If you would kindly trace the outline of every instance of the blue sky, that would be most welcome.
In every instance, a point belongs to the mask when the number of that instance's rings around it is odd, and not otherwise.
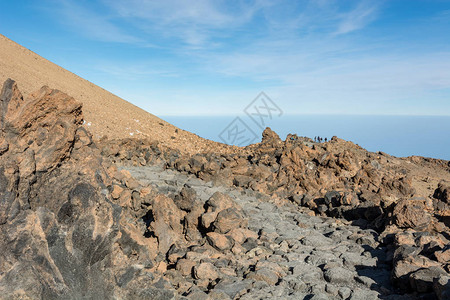
[[[157,115],[240,115],[244,107],[263,90],[288,114],[383,114],[450,115],[450,1],[394,1],[337,1],[327,0],[305,1],[237,1],[129,0],[125,1],[95,0],[23,0],[19,1],[3,1],[0,13],[0,32],[44,57]]]

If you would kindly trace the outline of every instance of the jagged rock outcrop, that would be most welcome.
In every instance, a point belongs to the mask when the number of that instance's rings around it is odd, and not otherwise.
[[[45,87],[24,99],[14,81],[8,80],[3,87],[1,95],[1,140],[2,150],[0,156],[0,292],[3,299],[91,299],[132,298],[138,295],[169,293],[153,286],[153,273],[147,270],[153,267],[157,249],[152,240],[146,239],[139,228],[143,220],[131,218],[124,205],[115,201],[111,195],[112,179],[110,165],[102,159],[100,152],[92,142],[91,136],[81,125],[83,120],[80,103],[62,92]],[[126,192],[133,193],[128,187]]]
[[[61,92],[53,91],[46,87],[30,96],[29,100],[24,100],[14,81],[8,80],[4,84],[0,98],[1,104],[1,131],[0,135],[2,147],[0,174],[4,188],[1,188],[2,198],[6,200],[1,202],[0,219],[0,225],[15,217],[22,210],[30,207],[35,204],[30,199],[33,192],[31,187],[37,180],[37,174],[42,174],[50,172],[60,163],[66,159],[74,145],[76,132],[82,120],[81,111],[81,104]]]
[[[89,135],[80,126],[82,122],[81,104],[64,93],[44,87],[39,91],[34,93],[27,99],[23,99],[14,81],[8,80],[3,87],[1,95],[1,128],[2,144],[9,145],[0,156],[2,206],[1,213],[1,266],[0,289],[3,297],[7,299],[24,298],[58,298],[64,295],[97,297],[103,297],[112,290],[111,286],[114,281],[110,274],[100,275],[104,267],[110,263],[111,246],[119,231],[110,222],[115,210],[101,193],[101,185],[105,186],[105,174],[101,172],[99,157],[93,159]],[[83,295],[92,284],[98,287],[90,290],[90,294]],[[100,204],[98,214],[94,208]]]

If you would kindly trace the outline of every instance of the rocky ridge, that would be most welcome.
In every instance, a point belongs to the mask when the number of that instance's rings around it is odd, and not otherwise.
[[[189,155],[148,140],[103,140],[95,143],[83,124],[82,105],[70,96],[46,86],[24,99],[14,81],[7,80],[1,92],[0,174],[0,291],[4,299],[343,299],[447,299],[450,287],[448,217],[449,208],[448,162],[420,158],[400,159],[379,153],[370,153],[355,145],[335,138],[328,144],[315,144],[304,138],[290,136],[284,141],[267,128],[262,142],[235,153],[217,155],[212,152]],[[434,190],[423,189],[424,183],[417,183],[417,170],[428,166],[434,169],[426,185]]]
[[[450,269],[447,253],[449,245],[448,229],[450,212],[448,198],[450,166],[448,161],[414,157],[404,159],[390,156],[384,153],[370,153],[358,146],[334,137],[329,143],[315,144],[312,140],[291,135],[283,142],[271,129],[266,129],[261,143],[247,147],[240,153],[226,155],[222,154],[208,153],[186,156],[176,151],[158,151],[158,144],[152,143],[150,148],[141,141],[108,142],[101,152],[118,164],[141,166],[163,163],[167,169],[175,170],[183,174],[189,174],[208,182],[218,185],[253,191],[266,195],[275,203],[288,199],[297,206],[308,208],[316,215],[344,219],[364,229],[372,229],[376,233],[380,243],[388,249],[393,284],[406,293],[414,291],[421,293],[430,292],[433,288],[433,280],[448,273]],[[426,190],[416,181],[428,182]],[[424,279],[427,283],[417,284],[418,277]]]

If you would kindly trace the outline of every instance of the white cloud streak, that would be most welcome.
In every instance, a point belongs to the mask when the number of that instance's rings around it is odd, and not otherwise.
[[[132,43],[141,43],[144,41],[116,25],[112,21],[111,16],[101,15],[94,11],[89,9],[78,2],[70,0],[59,0],[57,1],[50,1],[51,5],[48,9],[54,11],[53,17],[69,27],[73,30],[95,40],[107,42]]]
[[[144,32],[152,34],[157,32],[159,36],[164,36],[168,38],[176,38],[193,47],[199,47],[211,42],[215,35],[225,31],[229,32],[249,22],[258,9],[263,5],[263,1],[255,1],[249,4],[244,1],[234,1],[235,9],[229,9],[234,5],[228,5],[227,1],[218,1],[200,0],[194,1],[174,0],[158,1],[142,0],[108,1],[104,0],[104,4],[114,11],[118,16],[131,22]]]
[[[350,11],[343,14],[340,17],[341,20],[335,33],[336,34],[344,34],[352,32],[363,28],[369,24],[376,19],[379,6],[379,2],[370,1],[361,1],[355,8]]]
[[[189,1],[177,0],[155,1],[147,0],[101,1],[110,14],[106,15],[87,8],[74,0],[58,1],[63,22],[93,38],[103,41],[128,43],[138,45],[153,44],[167,50],[168,61],[157,62],[157,58],[149,61],[132,61],[118,67],[114,62],[104,63],[95,67],[104,73],[136,81],[158,77],[189,77],[190,73],[204,73],[204,77],[236,78],[252,82],[285,101],[285,105],[294,102],[291,111],[297,113],[318,111],[325,112],[383,112],[390,108],[400,111],[402,101],[430,96],[436,91],[450,89],[450,52],[431,52],[426,55],[414,53],[403,53],[400,48],[393,52],[381,37],[367,38],[361,33],[382,14],[383,1],[350,1],[344,5],[338,0],[294,1],[281,0],[277,2],[262,0],[251,1],[237,0],[228,1],[222,0],[213,1],[205,0]],[[177,99],[202,99],[209,102],[214,92],[209,91],[202,93],[174,87],[170,95],[161,91],[151,93],[157,97],[172,98],[167,101],[169,107]],[[252,93],[248,90],[235,94],[228,91],[217,91],[222,99],[232,98],[238,104]],[[444,114],[450,114],[450,105],[442,105],[443,98],[439,95],[434,101],[441,104]],[[184,107],[180,105],[179,110],[191,114],[199,109],[191,105]],[[413,107],[404,107],[404,111],[418,111]],[[192,90],[204,89],[199,82]],[[129,33],[128,29],[130,25],[137,31]],[[130,92],[130,97],[143,98]]]

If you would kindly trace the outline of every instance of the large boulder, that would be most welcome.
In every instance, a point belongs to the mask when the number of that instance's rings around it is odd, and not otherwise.
[[[423,228],[427,227],[430,223],[432,218],[431,214],[427,211],[428,209],[427,205],[425,200],[417,199],[419,200],[412,200],[406,199],[397,203],[393,211],[394,222],[398,227],[403,228]]]
[[[422,293],[431,292],[433,289],[433,281],[441,276],[449,275],[442,268],[433,266],[429,268],[421,269],[412,273],[409,278],[410,280],[410,284],[415,291]]]
[[[45,87],[24,99],[14,81],[6,80],[0,96],[0,261],[0,291],[2,299],[101,299],[124,298],[131,292],[139,294],[154,283],[142,270],[154,266],[158,243],[155,237],[146,235],[146,229],[142,225],[144,219],[137,218],[129,211],[148,202],[139,192],[117,182],[120,188],[114,188],[110,165],[102,159],[100,152],[92,141],[91,135],[81,126],[83,121],[80,103],[62,92]],[[157,219],[170,220],[174,219],[161,212],[156,212]],[[179,209],[174,205],[154,204],[162,210],[166,207]],[[172,225],[171,230],[181,232],[180,228]]]
[[[36,175],[51,171],[67,158],[74,146],[77,131],[82,121],[81,104],[62,92],[44,87],[25,100],[19,90],[16,83],[9,78],[4,84],[0,96],[0,136],[2,148],[0,155],[0,196],[5,200],[0,203],[0,224],[4,224],[8,220],[16,216],[20,209],[30,208],[31,187],[37,179]]]
[[[159,252],[165,255],[172,245],[182,240],[183,228],[181,222],[184,217],[184,215],[175,204],[172,199],[162,195],[158,195],[154,200],[152,205],[153,217],[153,222],[150,223],[149,228],[158,239],[159,245]]]
[[[202,224],[204,228],[209,228],[216,219],[218,214],[222,211],[228,208],[234,207],[236,205],[230,196],[219,192],[216,192],[209,198],[205,205],[207,209],[206,213],[202,215],[201,220]]]
[[[1,112],[1,126],[2,134],[7,142],[9,142],[9,152],[15,153],[32,152],[36,163],[36,172],[43,172],[56,167],[58,163],[65,159],[68,155],[73,146],[75,138],[75,133],[82,122],[81,104],[68,95],[56,90],[45,87],[30,95],[28,99],[24,100],[15,82],[11,80],[7,80],[4,85],[0,96],[2,109]]]

